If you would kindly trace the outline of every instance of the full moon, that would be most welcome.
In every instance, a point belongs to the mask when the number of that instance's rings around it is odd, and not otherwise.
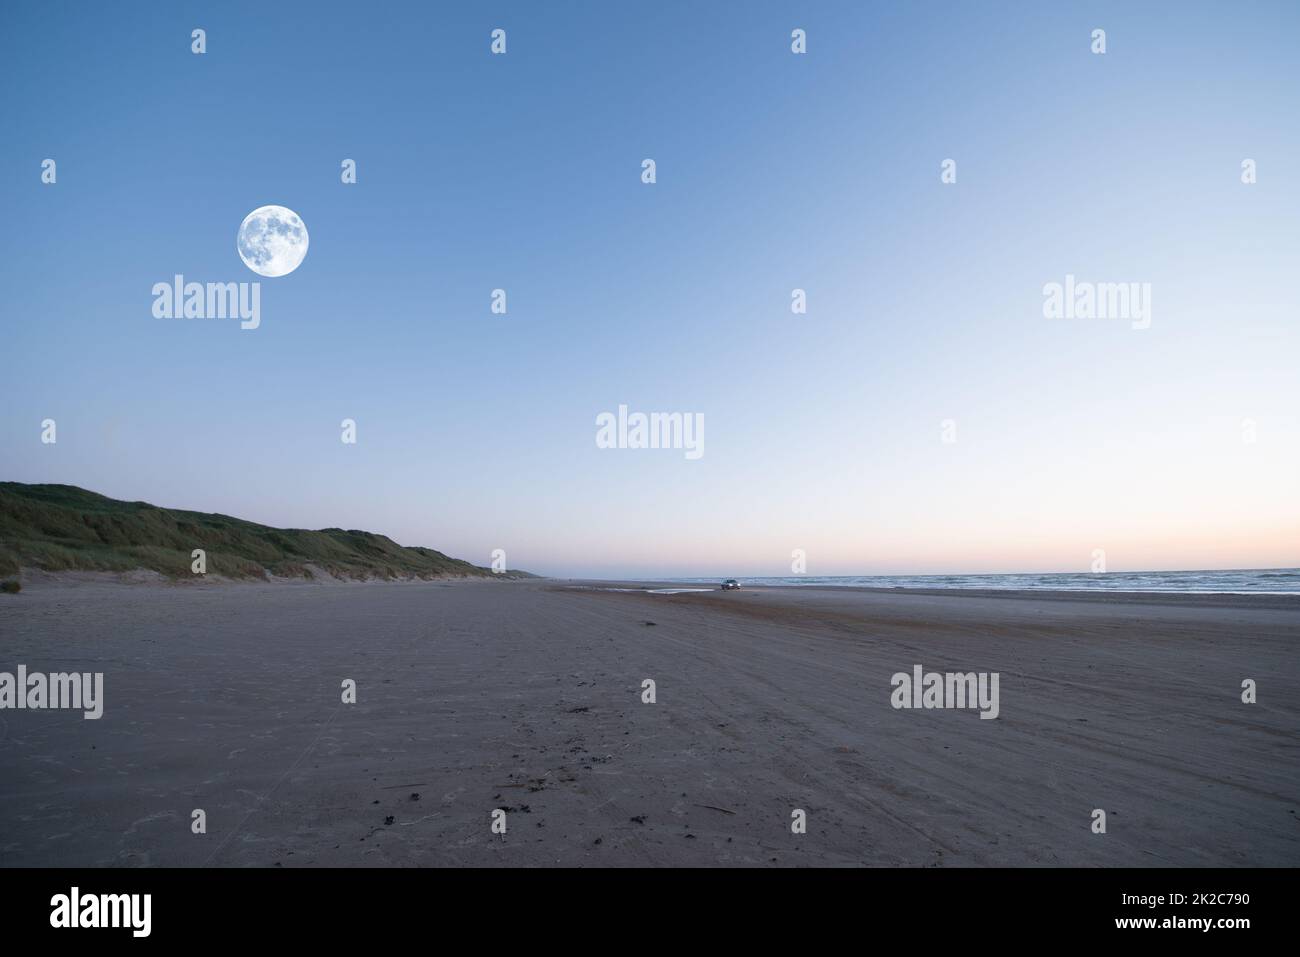
[[[256,209],[245,217],[240,227],[237,238],[237,251],[248,268],[264,277],[280,277],[293,272],[302,262],[308,250],[309,237],[304,223],[295,212],[283,206],[267,205]]]

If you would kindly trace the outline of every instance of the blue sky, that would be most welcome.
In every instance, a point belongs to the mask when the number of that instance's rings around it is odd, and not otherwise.
[[[1296,4],[900,3],[776,4],[26,4],[0,12],[4,93],[0,194],[11,221],[0,263],[5,299],[0,370],[0,479],[77,484],[116,497],[231,514],[280,526],[366,528],[482,563],[502,547],[511,566],[560,575],[788,574],[792,549],[806,550],[809,574],[1085,570],[1098,547],[1114,569],[1300,565],[1300,317],[1295,277],[1300,274],[1300,69]],[[265,203],[292,207],[310,229],[311,250],[296,273],[262,281],[262,327],[153,319],[151,285],[180,273],[199,282],[257,281],[234,250],[239,221]],[[703,413],[706,455],[595,447],[595,416],[618,408]],[[1043,318],[1042,286],[1065,278],[1152,284],[1152,324]],[[508,315],[489,313],[491,289],[507,290]],[[507,30],[507,55],[490,55],[489,32]],[[807,289],[808,314],[790,313],[791,289]],[[339,442],[341,419],[357,420],[357,445]],[[789,52],[794,27],[808,31],[808,54]],[[58,421],[58,444],[40,443],[42,419]],[[1091,30],[1107,30],[1107,54],[1089,52]],[[358,183],[340,183],[342,159],[357,160]],[[193,28],[207,30],[207,53],[189,52]],[[44,158],[58,161],[58,183],[40,183]],[[957,183],[939,182],[943,159],[958,161]],[[1242,159],[1258,162],[1256,184],[1241,184]],[[645,157],[656,159],[658,183],[640,181]],[[942,420],[956,420],[957,442],[940,442]]]

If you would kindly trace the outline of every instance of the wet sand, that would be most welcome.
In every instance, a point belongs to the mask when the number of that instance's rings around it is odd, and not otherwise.
[[[104,717],[92,722],[71,711],[0,711],[0,865],[208,866],[1011,865],[1300,865],[1300,598],[937,593],[806,587],[672,595],[591,590],[569,582],[463,582],[413,584],[189,586],[45,583],[0,599],[0,671],[103,671]],[[899,710],[891,706],[891,674],[927,670],[1000,673],[1000,716],[982,721],[975,710]],[[1258,682],[1258,704],[1240,702],[1244,678]],[[340,702],[342,680],[357,681],[357,703]],[[206,811],[207,834],[191,834],[193,809]],[[1093,809],[1106,809],[1107,833],[1091,833]],[[806,811],[807,833],[791,833],[792,810]],[[492,834],[492,810],[506,810],[506,834]],[[655,681],[656,703],[641,702],[645,678]]]

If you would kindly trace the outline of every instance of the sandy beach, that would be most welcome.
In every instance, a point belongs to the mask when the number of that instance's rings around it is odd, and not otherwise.
[[[880,591],[807,587],[664,595],[542,580],[339,585],[40,584],[0,599],[0,671],[104,672],[103,717],[88,721],[77,711],[0,710],[0,865],[13,866],[867,865],[1300,866],[1300,598]],[[1000,708],[994,721],[971,709],[899,710],[890,703],[892,674],[923,669],[1000,674]],[[1258,703],[1241,703],[1242,680],[1257,681]],[[493,809],[506,811],[506,834],[491,833]],[[206,812],[207,834],[190,832],[195,808]],[[1096,808],[1107,811],[1106,834],[1090,830]],[[341,703],[343,680],[356,681],[356,703]],[[806,812],[806,834],[791,833],[794,810]],[[654,681],[655,703],[642,703],[644,680]]]

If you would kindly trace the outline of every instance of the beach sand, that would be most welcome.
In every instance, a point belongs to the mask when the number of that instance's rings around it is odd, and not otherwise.
[[[608,865],[1081,865],[1300,866],[1300,598],[937,593],[805,587],[672,595],[605,591],[545,580],[336,585],[41,584],[0,599],[0,671],[103,671],[104,717],[91,721],[72,711],[0,711],[0,864],[9,866]],[[891,704],[891,674],[924,670],[1000,673],[999,718],[982,721],[975,710],[896,710]],[[357,703],[340,703],[343,679],[357,681]],[[1241,703],[1245,678],[1258,682],[1258,704]],[[206,812],[207,834],[191,834],[192,810]],[[1107,833],[1091,833],[1094,808],[1107,811]],[[491,833],[493,809],[506,810],[506,834]],[[807,833],[791,833],[793,810],[806,811]],[[655,681],[656,703],[642,703],[642,680]]]

